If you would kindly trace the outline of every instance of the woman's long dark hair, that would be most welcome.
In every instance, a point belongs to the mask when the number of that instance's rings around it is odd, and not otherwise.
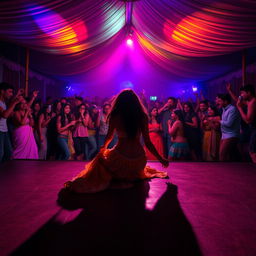
[[[95,123],[98,117],[99,113],[95,114],[93,113],[93,109],[99,108],[94,104],[91,106],[90,106],[89,110],[89,114],[92,121],[93,122]]]
[[[177,109],[173,111],[178,117],[181,122],[184,123],[184,119],[183,112],[181,110]]]
[[[50,117],[53,112],[52,108],[50,113],[47,113],[47,110],[49,106],[53,107],[52,106],[51,104],[46,104],[48,105],[44,105],[41,109],[39,113],[39,117],[42,113],[44,115],[44,119],[46,119],[48,114]]]
[[[88,113],[88,110],[85,104],[83,103],[78,106],[76,108],[74,115],[76,119],[79,119],[80,117],[80,112],[79,111],[82,106],[86,107],[85,108],[85,114]]]
[[[194,113],[195,112],[194,109],[193,104],[190,102],[185,102],[184,105],[187,105],[189,108],[190,109],[188,113]]]
[[[62,109],[64,104],[63,103],[62,104],[60,100],[56,100],[53,104],[52,108],[53,106],[53,112],[57,113],[57,107],[58,103],[61,103]]]
[[[151,108],[150,109],[148,114],[149,118],[149,123],[152,124],[152,115],[151,114],[154,109],[158,109],[157,110],[159,109],[157,107],[153,107]],[[156,120],[159,125],[160,121],[159,114],[157,114],[156,119]]]
[[[108,117],[110,119],[116,117],[120,118],[126,133],[129,138],[135,138],[139,130],[140,130],[145,119],[147,120],[148,119],[146,110],[139,98],[133,90],[129,89],[125,89],[120,92],[117,96],[113,103],[113,106],[110,113]]]
[[[213,110],[214,114],[214,116],[220,116],[220,115],[219,111],[215,105],[211,105],[207,108],[211,108]]]
[[[69,106],[70,108],[70,112],[68,115],[67,113],[67,117],[69,124],[72,120],[72,116],[71,112],[72,108],[71,109],[71,104],[67,103],[63,105],[60,115],[61,117],[61,126],[64,127],[66,125],[65,120],[65,114],[64,110],[66,106]]]

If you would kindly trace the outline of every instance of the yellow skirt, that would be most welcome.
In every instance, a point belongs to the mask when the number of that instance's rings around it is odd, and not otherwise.
[[[71,190],[78,193],[91,193],[98,192],[104,190],[108,188],[112,180],[128,181],[128,182],[137,180],[157,177],[160,178],[165,178],[168,176],[166,172],[159,171],[146,165],[147,160],[145,155],[135,158],[130,158],[126,157],[121,154],[115,149],[109,149],[103,150],[97,154],[97,155],[91,162],[86,165],[84,170],[79,173],[73,180],[65,183],[65,186]]]

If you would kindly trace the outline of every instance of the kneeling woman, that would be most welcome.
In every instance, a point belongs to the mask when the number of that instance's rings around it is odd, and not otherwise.
[[[90,162],[80,174],[71,181],[65,183],[65,187],[77,193],[92,193],[104,190],[116,183],[123,184],[131,183],[137,180],[156,177],[163,178],[167,178],[167,172],[159,171],[148,166],[146,166],[147,159],[142,144],[141,146],[140,138],[142,134],[146,146],[150,151],[161,163],[165,168],[170,163],[159,154],[150,140],[148,126],[148,118],[146,112],[137,95],[131,89],[125,89],[116,98],[109,116],[109,129],[106,137],[105,142],[97,156]],[[107,148],[113,137],[115,131],[118,136],[118,141],[115,147],[112,150]]]
[[[186,138],[184,134],[183,115],[181,110],[174,110],[171,115],[173,121],[169,120],[168,121],[168,130],[171,137],[172,144],[169,151],[169,160],[185,160],[188,158],[189,154],[189,146]]]

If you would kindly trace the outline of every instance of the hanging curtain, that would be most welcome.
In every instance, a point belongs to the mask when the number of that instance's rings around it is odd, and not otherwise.
[[[143,52],[149,60],[169,72],[171,76],[183,79],[207,80],[236,68],[241,49],[256,47],[256,0],[248,0],[142,0],[133,2],[133,12],[132,21],[134,33],[134,37],[138,42]],[[125,1],[115,0],[78,0],[74,1],[66,0],[25,0],[21,1],[17,0],[9,1],[0,1],[0,39],[6,41],[15,43],[31,49],[31,66],[40,72],[57,75],[71,75],[83,73],[98,66],[111,56],[127,35],[127,30],[125,24],[125,11],[126,5]]]

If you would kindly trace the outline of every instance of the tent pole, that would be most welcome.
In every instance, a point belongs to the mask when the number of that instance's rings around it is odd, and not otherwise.
[[[29,64],[30,52],[28,48],[26,48],[26,56],[25,71],[25,96],[28,97],[28,89],[29,73]]]
[[[244,86],[246,83],[246,61],[247,51],[245,50],[243,50],[242,59],[242,85]]]

